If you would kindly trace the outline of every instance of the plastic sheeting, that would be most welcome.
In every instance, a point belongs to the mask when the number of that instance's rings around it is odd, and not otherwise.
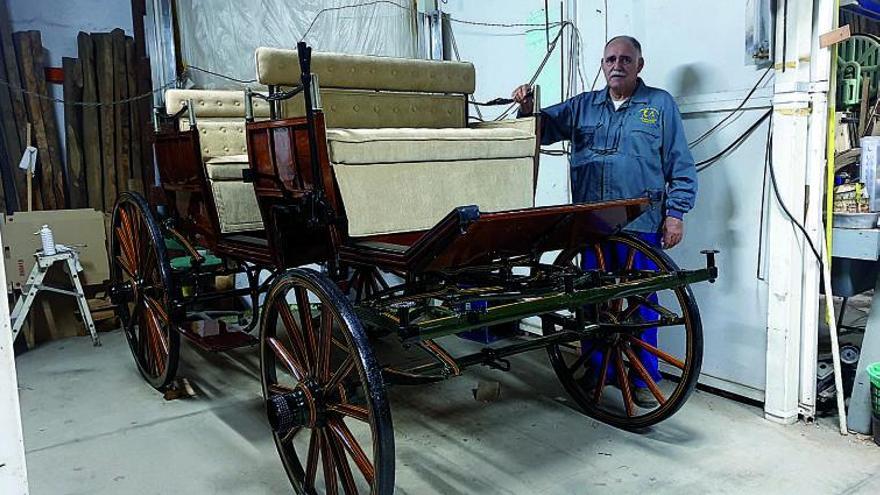
[[[411,0],[398,0],[380,2],[364,0],[265,0],[242,2],[238,0],[177,0],[177,9],[181,56],[185,65],[194,66],[250,83],[255,78],[254,51],[259,46],[291,48],[306,34],[305,40],[317,51],[323,51],[405,57],[416,57],[415,7]],[[196,88],[240,88],[243,84],[196,70],[190,70],[190,78]],[[359,4],[363,6],[339,8]]]

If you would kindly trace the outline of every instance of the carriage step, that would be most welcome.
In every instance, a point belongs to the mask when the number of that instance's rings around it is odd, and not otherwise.
[[[225,352],[233,349],[253,346],[259,343],[258,339],[248,333],[233,331],[223,332],[217,335],[203,337],[190,330],[182,329],[179,332],[186,338],[198,347],[206,351],[213,352]]]

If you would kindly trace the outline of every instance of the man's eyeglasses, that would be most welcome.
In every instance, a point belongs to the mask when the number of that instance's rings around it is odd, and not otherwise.
[[[589,149],[595,153],[602,155],[609,155],[617,153],[620,142],[623,125],[622,122],[615,126],[614,129],[609,129],[611,136],[609,136],[606,132],[602,143],[597,143],[596,136],[598,132],[604,125],[600,122],[595,126],[595,130],[591,139],[588,145]]]

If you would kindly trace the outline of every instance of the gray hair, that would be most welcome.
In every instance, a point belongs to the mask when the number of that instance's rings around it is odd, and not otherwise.
[[[620,40],[624,40],[630,43],[633,47],[639,54],[641,57],[642,51],[641,43],[635,38],[631,36],[625,35],[620,35],[612,38],[607,42],[604,48],[606,49],[613,43]]]

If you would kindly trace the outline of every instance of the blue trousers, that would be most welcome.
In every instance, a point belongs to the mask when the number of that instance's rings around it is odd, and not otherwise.
[[[602,247],[606,270],[612,270],[625,267],[629,253],[629,246],[609,243]],[[661,378],[658,368],[658,360],[656,356],[639,348],[635,350],[639,359],[655,382],[659,382]],[[588,373],[594,373],[597,378],[600,372],[603,355],[601,351],[592,351],[593,344],[589,339],[581,342],[582,352],[590,352]],[[657,270],[656,264],[642,254],[637,252],[634,258],[633,270]],[[661,247],[662,234],[657,233],[651,233],[629,232],[651,246]],[[582,268],[586,270],[598,268],[596,253],[592,250],[587,250],[582,259]],[[640,337],[643,341],[657,348],[657,328],[649,328],[642,333]],[[639,313],[643,321],[647,322],[659,320],[659,314],[649,308],[639,307]],[[606,377],[606,383],[612,383],[616,378],[616,370],[613,355],[609,362]],[[631,381],[637,388],[644,388],[648,386],[635,372],[631,371]],[[656,304],[658,300],[656,294],[651,294],[647,299]]]

